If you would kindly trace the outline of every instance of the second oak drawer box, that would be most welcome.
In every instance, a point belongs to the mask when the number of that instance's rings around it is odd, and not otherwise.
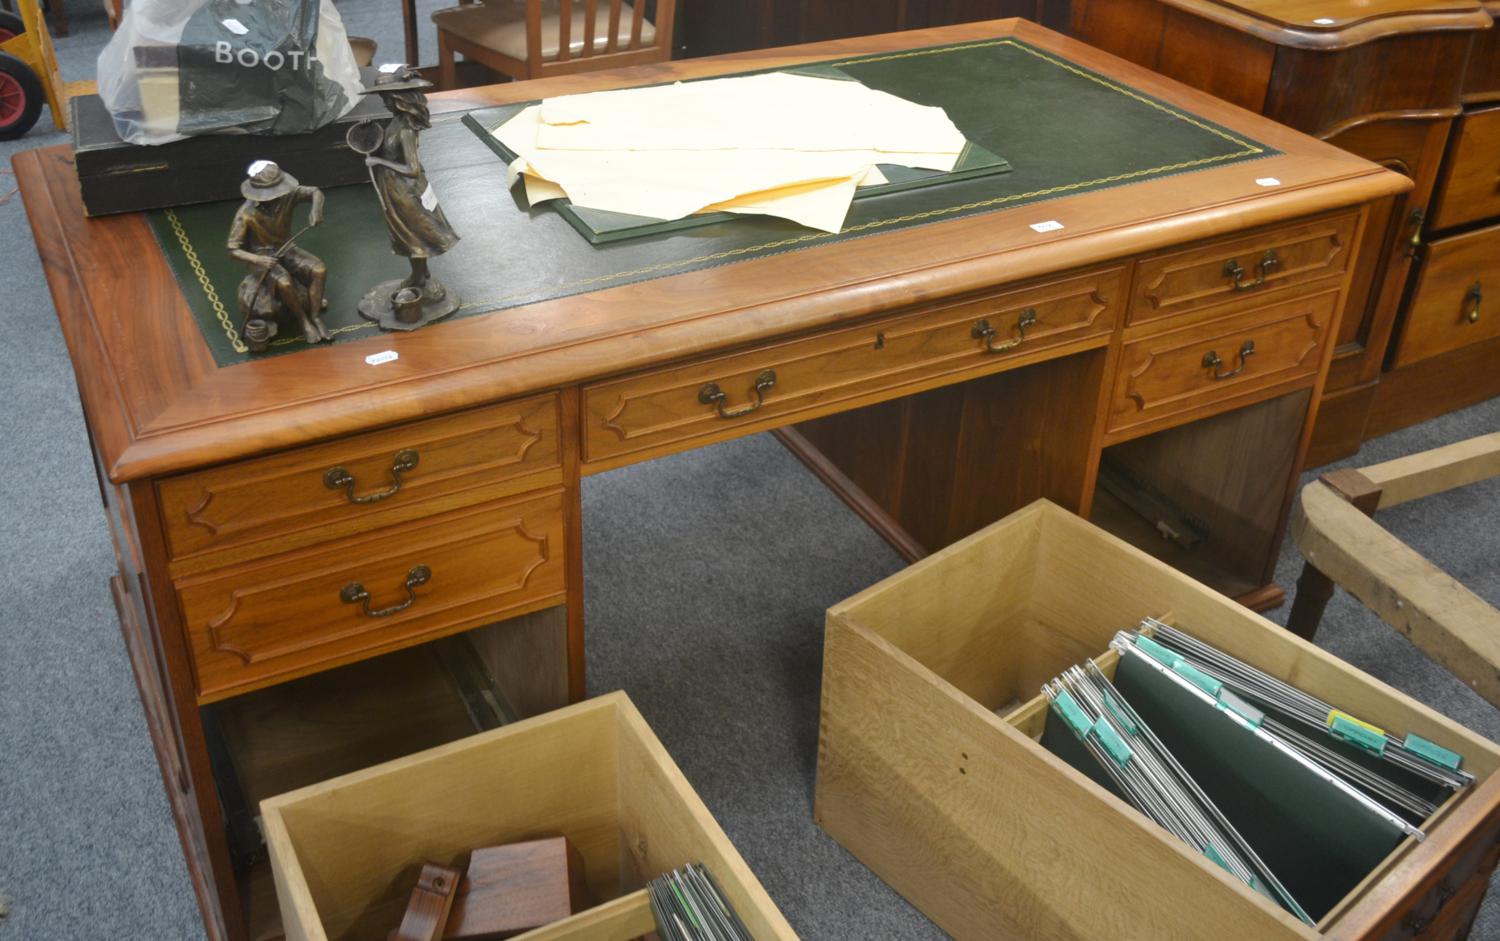
[[[177,589],[202,701],[334,665],[359,655],[399,647],[423,638],[499,620],[560,600],[564,589],[562,496],[554,493],[458,511],[337,543],[336,547],[302,552],[177,583]]]
[[[864,396],[893,397],[924,381],[969,371],[976,375],[999,370],[1032,351],[1108,335],[1114,327],[1125,284],[1125,269],[1111,268],[998,295],[871,322],[835,332],[593,385],[585,389],[585,457],[594,463],[678,441],[740,431],[739,425],[770,419],[792,420],[822,406]]]
[[[446,508],[428,505],[416,514],[410,509],[420,501],[449,496],[449,504],[472,503],[559,482],[558,397],[547,395],[457,413],[169,479],[161,484],[161,505],[173,557],[179,558],[275,540],[275,552]]]

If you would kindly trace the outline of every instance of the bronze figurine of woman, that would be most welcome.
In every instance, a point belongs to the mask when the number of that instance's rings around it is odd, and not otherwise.
[[[424,91],[433,86],[408,68],[382,74],[365,94],[379,94],[391,117],[383,129],[375,122],[362,122],[349,130],[350,146],[363,154],[388,227],[393,252],[410,260],[411,276],[399,282],[384,282],[370,291],[360,305],[361,314],[387,328],[409,330],[451,314],[459,306],[458,300],[429,272],[429,259],[452,249],[459,240],[429,183],[418,153],[418,134],[432,125]]]

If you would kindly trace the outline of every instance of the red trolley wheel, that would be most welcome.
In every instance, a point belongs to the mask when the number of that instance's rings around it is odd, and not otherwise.
[[[40,114],[44,96],[40,81],[28,64],[13,56],[0,52],[0,140],[10,140],[22,136],[34,126]]]
[[[0,11],[0,44],[26,32],[24,22],[19,15],[8,11]]]

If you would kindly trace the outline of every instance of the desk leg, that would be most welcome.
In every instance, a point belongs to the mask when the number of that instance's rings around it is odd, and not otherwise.
[[[563,391],[561,398],[561,449],[564,489],[567,637],[568,691],[570,702],[577,702],[587,697],[585,662],[584,621],[583,531],[581,500],[581,392],[576,386]]]

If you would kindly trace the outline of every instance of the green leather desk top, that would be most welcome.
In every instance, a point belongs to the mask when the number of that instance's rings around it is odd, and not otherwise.
[[[434,188],[462,241],[453,251],[432,261],[433,272],[464,300],[456,318],[486,314],[522,305],[979,213],[1269,156],[1275,150],[1018,40],[1003,38],[830,62],[869,86],[943,108],[970,140],[1008,160],[1013,171],[865,198],[853,204],[843,232],[830,235],[773,218],[753,217],[593,246],[552,208],[528,208],[520,189],[507,190],[504,164],[455,115],[438,118],[421,139],[422,155]],[[266,354],[249,354],[237,337],[235,290],[245,270],[226,256],[224,241],[237,203],[218,203],[154,212],[150,222],[220,367],[307,348],[300,336],[281,335]],[[406,275],[406,263],[392,254],[373,188],[361,184],[328,192],[327,221],[298,241],[329,264],[327,323],[336,340],[373,335],[378,328],[357,314],[357,301],[375,282]]]

